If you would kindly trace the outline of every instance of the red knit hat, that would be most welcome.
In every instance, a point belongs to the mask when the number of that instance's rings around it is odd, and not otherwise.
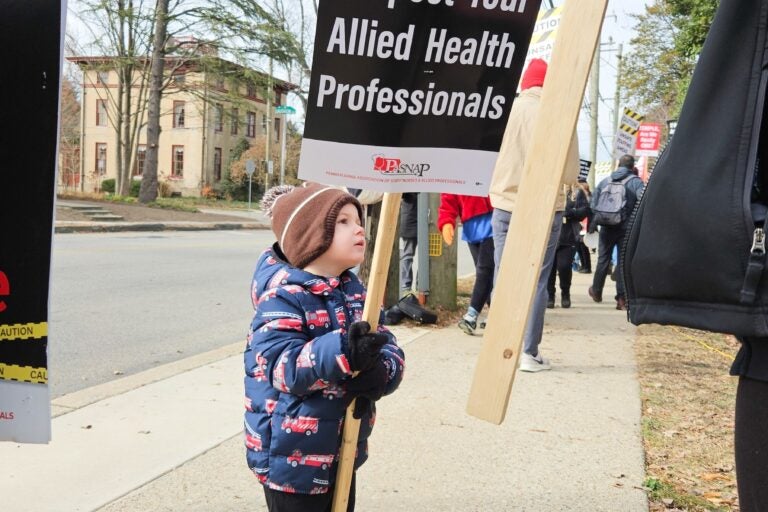
[[[314,183],[306,183],[300,187],[284,186],[274,187],[266,192],[261,203],[263,212],[271,217],[273,230],[280,248],[290,264],[298,268],[303,268],[328,250],[333,240],[339,211],[347,204],[352,204],[356,207],[362,223],[363,215],[361,205],[354,196],[338,188]]]
[[[533,87],[539,87],[543,86],[547,70],[547,64],[544,60],[536,58],[531,60],[522,77],[520,87],[522,91]]]

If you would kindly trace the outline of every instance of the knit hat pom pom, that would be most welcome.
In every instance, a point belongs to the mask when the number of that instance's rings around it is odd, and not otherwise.
[[[292,191],[295,187],[291,185],[280,185],[271,188],[265,192],[260,204],[262,212],[272,219],[274,205],[278,198]]]

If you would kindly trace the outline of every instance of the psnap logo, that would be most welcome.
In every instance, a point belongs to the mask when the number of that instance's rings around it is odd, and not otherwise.
[[[373,170],[387,175],[406,175],[421,176],[430,169],[431,165],[427,163],[407,163],[403,162],[398,158],[389,158],[382,155],[373,155]]]

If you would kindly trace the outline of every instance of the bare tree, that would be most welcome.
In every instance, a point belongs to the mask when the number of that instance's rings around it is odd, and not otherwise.
[[[168,26],[168,14],[169,0],[157,0],[155,12],[150,84],[149,100],[148,104],[147,147],[145,164],[138,201],[145,203],[153,202],[157,197],[157,182],[158,148],[160,133],[160,105],[163,86],[163,79],[167,30]]]

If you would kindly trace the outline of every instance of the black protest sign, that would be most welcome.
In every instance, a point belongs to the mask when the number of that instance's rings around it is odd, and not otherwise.
[[[588,177],[592,164],[592,162],[584,159],[580,159],[579,162],[580,168],[578,176],[578,181],[586,181]]]
[[[485,195],[524,63],[540,1],[484,0],[320,0],[300,172],[301,178],[386,191],[450,191]]]
[[[7,75],[13,80],[4,80],[0,100],[4,121],[0,126],[0,159],[3,163],[0,182],[3,197],[0,203],[0,229],[4,241],[0,245],[0,408],[4,417],[0,422],[0,440],[46,442],[50,435],[50,418],[47,382],[48,300],[57,151],[61,48],[62,5],[58,2],[29,3],[23,0],[5,1],[0,22],[0,46]]]

